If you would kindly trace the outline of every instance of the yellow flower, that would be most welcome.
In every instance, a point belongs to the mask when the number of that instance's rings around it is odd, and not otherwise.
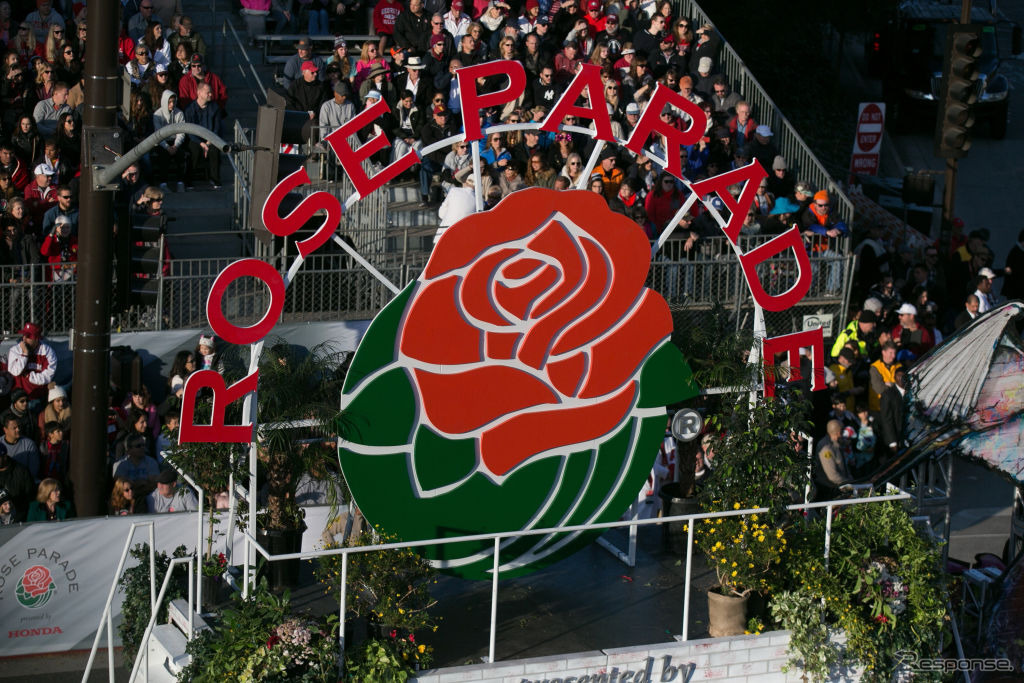
[[[401,608],[399,608],[399,614],[404,614],[405,612],[405,610]]]
[[[732,567],[736,567],[737,565],[737,564],[734,560],[731,565]]]
[[[733,508],[737,510],[741,508],[741,507],[740,503],[736,502],[735,504],[734,502]]]
[[[758,521],[758,516],[756,513],[751,515],[751,520],[754,522]]]
[[[731,574],[732,578],[733,577],[737,576],[737,570],[733,570]]]
[[[425,645],[424,644],[420,644],[417,649],[419,653],[424,653],[425,649]]]

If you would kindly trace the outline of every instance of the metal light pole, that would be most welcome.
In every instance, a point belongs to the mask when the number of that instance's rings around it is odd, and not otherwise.
[[[954,158],[946,158],[945,163],[942,220],[942,230],[944,234],[951,230],[955,209],[955,199],[958,165],[958,160]],[[971,0],[962,0],[960,21],[961,25],[970,23],[972,4]]]
[[[75,485],[75,501],[79,514],[83,516],[105,514],[107,450],[107,410],[109,399],[110,295],[112,278],[113,198],[110,191],[97,191],[93,186],[94,165],[110,163],[112,155],[102,147],[119,148],[116,129],[119,74],[117,59],[119,8],[118,0],[94,0],[90,4],[85,70],[84,155],[82,170],[75,324],[73,335],[72,442],[70,473]]]

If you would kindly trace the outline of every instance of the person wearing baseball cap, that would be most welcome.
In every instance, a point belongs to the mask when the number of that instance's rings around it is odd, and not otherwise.
[[[909,303],[903,303],[896,311],[899,321],[891,330],[892,339],[897,345],[898,351],[909,350],[917,359],[935,345],[934,335],[928,328],[920,324],[917,318],[918,312],[917,308]]]
[[[318,118],[320,129],[321,140],[330,134],[352,118],[356,112],[355,105],[352,101],[353,97],[351,86],[345,80],[337,80],[332,89],[332,98],[326,101],[321,105]]]
[[[847,326],[837,337],[831,349],[830,355],[833,359],[837,358],[844,347],[851,341],[855,343],[860,356],[866,358],[869,351],[869,344],[874,342],[877,337],[875,329],[879,319],[871,309],[864,309]]]
[[[303,65],[307,62],[312,62],[318,72],[322,72],[325,60],[319,56],[314,56],[312,43],[308,37],[303,37],[296,41],[295,46],[296,50],[296,54],[290,56],[283,69],[283,85],[287,90],[292,83],[302,78]]]
[[[445,29],[452,37],[456,44],[460,42],[462,37],[468,32],[472,19],[463,11],[464,5],[463,0],[452,0],[449,11],[442,15]]]
[[[979,314],[984,314],[993,309],[996,304],[996,299],[993,291],[993,284],[996,274],[993,270],[987,267],[984,267],[979,270],[975,280],[976,289],[973,293],[979,300],[979,306],[978,310]]]
[[[45,401],[48,390],[48,384],[54,379],[58,365],[57,357],[51,346],[43,340],[43,333],[40,326],[33,322],[26,322],[18,332],[21,338],[19,342],[11,347],[7,356],[7,370],[14,378],[16,387],[23,389],[29,397],[31,406],[36,413]]]
[[[301,78],[292,82],[287,91],[287,106],[290,110],[307,112],[311,121],[315,121],[322,103],[327,97],[327,92],[323,82],[319,78],[320,66],[311,60],[306,60],[301,65]],[[304,133],[303,138],[309,139]]]
[[[146,500],[149,513],[168,513],[194,511],[198,509],[198,504],[194,494],[188,486],[178,486],[178,476],[176,470],[168,469],[159,473],[155,478],[156,488],[149,495]]]

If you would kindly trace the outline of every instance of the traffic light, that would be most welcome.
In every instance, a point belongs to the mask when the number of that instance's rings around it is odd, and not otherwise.
[[[267,90],[268,105],[259,107],[253,143],[255,147],[248,217],[249,223],[258,239],[273,249],[274,237],[263,225],[261,214],[265,200],[279,181],[299,169],[306,162],[306,155],[302,153],[302,145],[309,143],[310,126],[311,122],[308,112],[285,110],[284,100],[275,90]],[[291,208],[302,199],[297,194]]]
[[[148,306],[157,305],[160,301],[161,271],[163,266],[164,244],[166,229],[166,217],[140,214],[132,218],[128,243],[129,256],[127,274],[128,281],[127,296],[128,306]]]
[[[982,55],[981,26],[974,24],[951,24],[947,37],[947,55],[938,105],[935,145],[935,155],[944,158],[964,158],[971,146],[970,129],[975,121],[972,105],[977,101],[979,73],[977,67],[977,60]]]

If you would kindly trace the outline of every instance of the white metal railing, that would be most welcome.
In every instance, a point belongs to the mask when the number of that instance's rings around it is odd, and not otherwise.
[[[350,554],[489,540],[493,540],[494,548],[488,654],[488,662],[496,661],[496,637],[498,584],[500,576],[500,540],[527,536],[657,525],[678,522],[687,523],[687,537],[684,594],[681,637],[684,642],[690,638],[688,624],[691,599],[690,595],[695,522],[699,520],[768,513],[768,508],[753,508],[713,513],[702,513],[647,519],[636,519],[594,524],[586,524],[485,534],[478,534],[447,538],[338,548],[316,551],[271,555],[250,533],[244,532],[248,543],[269,562],[296,559],[309,559],[337,555],[342,555],[341,582],[339,605],[339,653],[343,664],[345,645],[344,633],[347,595],[347,563]],[[789,505],[786,510],[800,512],[816,509],[824,509],[826,514],[826,530],[823,557],[827,569],[831,545],[831,522],[834,508],[854,505],[913,499],[908,492],[895,494]]]
[[[82,679],[82,683],[87,683],[93,666],[100,639],[106,626],[108,658],[108,671],[110,683],[114,683],[115,677],[112,607],[113,599],[137,528],[146,527],[149,531],[150,587],[150,607],[153,617],[157,612],[157,599],[155,585],[155,533],[153,521],[132,523],[122,551],[100,619],[98,627]],[[146,653],[147,660],[146,667],[148,673],[148,647]]]
[[[189,573],[188,608],[188,633],[186,634],[189,639],[193,638],[194,624],[194,613],[193,608],[195,595],[192,579],[193,573],[201,575],[201,572],[195,572],[196,558],[191,555],[187,557],[175,558],[170,561],[161,588],[156,599],[156,605],[162,604],[173,573],[177,567],[183,564],[187,564]],[[145,666],[143,680],[148,683],[149,677],[149,666],[148,657],[149,643],[159,612],[155,605],[151,610],[151,614],[137,653],[129,679],[129,683],[134,683],[141,666]]]

